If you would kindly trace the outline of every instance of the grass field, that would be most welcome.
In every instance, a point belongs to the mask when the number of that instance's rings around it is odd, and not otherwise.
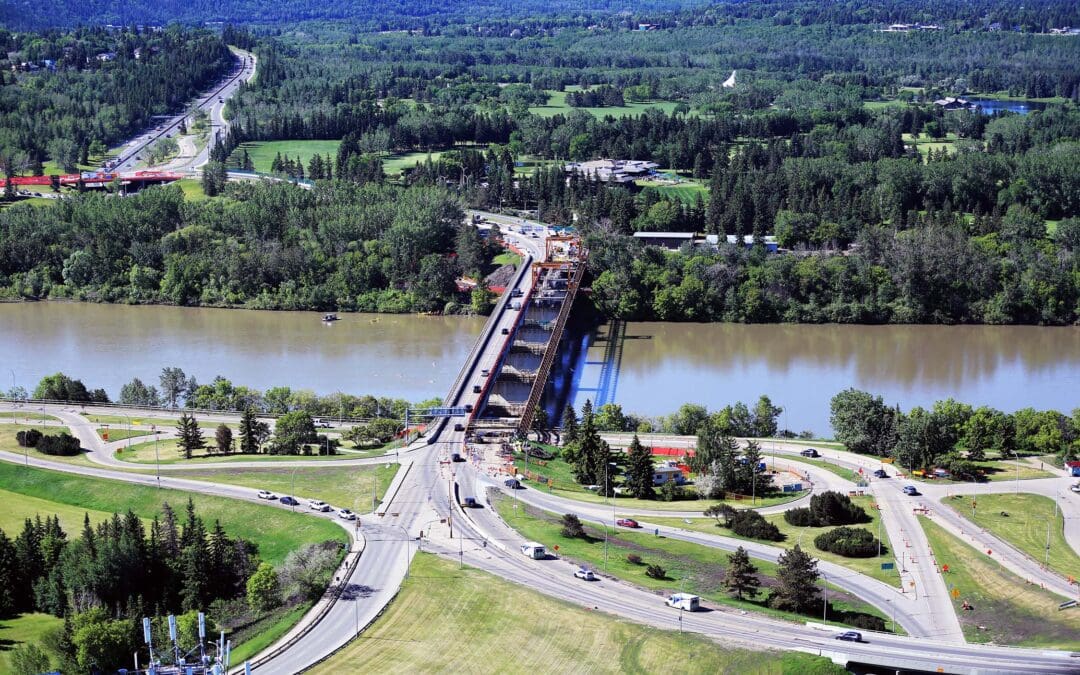
[[[636,181],[637,185],[655,190],[663,196],[676,199],[685,204],[695,204],[699,195],[706,204],[708,201],[708,187],[700,182],[687,180],[689,181],[675,185],[657,185],[649,181]]]
[[[895,586],[899,586],[899,576],[897,570],[883,571],[880,567],[881,562],[890,562],[894,560],[893,550],[887,532],[882,530],[883,555],[879,558],[849,558],[818,549],[814,544],[814,537],[837,528],[835,526],[819,527],[799,527],[788,524],[784,519],[783,514],[771,514],[764,517],[770,522],[774,523],[786,538],[783,542],[760,542],[789,548],[796,543],[817,558],[837,564]],[[659,524],[739,539],[745,539],[720,526],[712,518],[690,519],[690,524],[684,519],[675,519],[654,518],[649,521]],[[877,537],[877,522],[880,517],[879,511],[871,506],[874,501],[872,497],[852,497],[853,502],[863,507],[872,519],[869,523],[853,526],[867,529]]]
[[[991,481],[1000,481],[1017,480],[1017,462],[1001,459],[1003,460],[990,460],[976,463],[984,468],[987,478]],[[1031,466],[1021,462],[1019,466],[1019,480],[1046,478],[1055,477],[1057,474]]]
[[[335,461],[363,457],[368,453],[361,454],[349,453],[326,456],[314,455],[310,456],[296,455],[240,454],[223,455],[200,453],[193,454],[190,460],[183,458],[180,452],[177,438],[163,438],[157,441],[148,441],[135,445],[118,449],[115,454],[116,459],[137,464],[156,464],[160,456],[160,464],[182,464],[187,462],[212,463],[220,463],[225,464],[251,461],[271,463],[287,462],[297,460]],[[203,434],[208,447],[213,447],[214,440],[211,434]]]
[[[152,432],[148,430],[133,429],[115,428],[100,428],[96,430],[99,437],[105,440],[105,435],[108,435],[107,442],[112,442],[151,435]]]
[[[925,162],[927,158],[928,153],[932,150],[936,153],[944,149],[950,154],[955,154],[955,149],[954,144],[959,139],[955,133],[949,132],[944,139],[931,139],[930,137],[920,134],[916,139],[912,134],[908,133],[902,134],[902,139],[905,144],[914,145],[917,150],[922,154]]]
[[[142,486],[24,467],[0,462],[0,490],[82,510],[108,512],[123,512],[130,509],[142,518],[151,518],[160,512],[161,503],[168,501],[178,512],[183,510],[189,496],[194,500],[198,514],[210,525],[218,518],[230,535],[243,537],[258,543],[261,558],[275,565],[280,564],[287,553],[308,544],[328,540],[347,542],[347,536],[341,528],[329,521],[258,504],[211,496],[195,495],[179,491]],[[5,502],[5,510],[13,505]]]
[[[861,477],[853,470],[835,464],[832,460],[821,458],[794,457],[789,455],[777,455],[769,454],[765,457],[776,457],[788,460],[794,463],[805,463],[828,471],[840,477],[853,483],[857,483]]]
[[[39,642],[42,635],[48,630],[63,627],[63,619],[46,614],[36,613],[20,615],[16,617],[0,620],[0,673],[10,673],[14,672],[10,659],[10,650],[25,642]]]
[[[1035,647],[1080,650],[1080,607],[1059,611],[1060,597],[1029,584],[980,552],[960,541],[928,519],[919,517],[938,564],[947,564],[951,570],[945,574],[946,586],[959,592],[953,603],[968,642],[988,642]],[[961,609],[965,600],[975,608],[971,612]]]
[[[535,459],[531,459],[527,470],[534,474],[551,479],[554,483],[552,487],[535,485],[535,489],[543,489],[563,497],[590,503],[607,503],[607,498],[595,492],[587,490],[573,479],[572,467],[560,458],[556,458],[540,466]],[[739,507],[750,508],[752,504],[750,498],[728,499],[721,502],[712,500],[686,499],[671,501],[638,499],[629,497],[616,497],[616,507],[620,513],[630,515],[642,511],[703,511],[715,503],[726,503]],[[777,493],[768,497],[759,497],[756,501],[756,508],[786,503],[802,497],[805,491],[790,493]],[[524,459],[516,459],[513,464],[520,473],[528,476]]]
[[[521,261],[521,257],[517,254],[508,251],[498,255],[493,258],[493,264],[497,266],[501,266],[509,264],[513,265],[516,267],[520,265]]]
[[[1080,579],[1080,557],[1065,539],[1063,532],[1064,518],[1051,499],[1037,494],[1009,494],[977,495],[975,515],[972,519],[969,497],[943,499],[944,503],[953,507],[980,527],[999,537],[1041,563],[1046,559],[1047,533],[1050,546],[1049,567],[1061,574]]]
[[[567,87],[567,91],[547,90],[549,99],[546,105],[530,107],[528,112],[543,117],[549,117],[560,114],[567,115],[574,110],[581,110],[598,117],[609,115],[618,118],[633,115],[639,115],[650,109],[659,109],[670,115],[679,104],[673,101],[634,102],[623,106],[573,108],[566,103],[566,95],[568,91],[574,91],[577,87]]]
[[[550,672],[597,673],[776,673],[808,675],[841,674],[846,671],[823,658],[795,653],[753,652],[720,646],[695,635],[646,627],[555,600],[470,567],[458,570],[456,564],[422,552],[414,558],[412,571],[395,600],[369,630],[337,654],[311,671],[317,674],[352,672],[379,673],[426,673],[465,672],[478,674]]]
[[[242,143],[232,154],[229,159],[229,166],[234,168],[238,166],[244,151],[246,150],[257,172],[270,173],[272,164],[277,154],[294,159],[300,158],[306,171],[311,158],[316,154],[325,156],[329,154],[332,160],[336,155],[340,140],[287,140],[285,141],[263,141]]]
[[[429,156],[434,161],[438,160],[442,153],[437,151],[429,152],[421,152],[413,152],[384,155],[382,159],[383,163],[383,173],[389,176],[395,176],[400,175],[405,169],[411,169],[418,163],[424,163]]]
[[[338,508],[345,507],[361,513],[368,512],[372,502],[373,486],[377,497],[380,501],[398,469],[398,464],[350,467],[298,467],[294,469],[282,468],[235,468],[228,471],[186,471],[169,473],[179,478],[187,478],[209,482],[251,487],[254,491],[266,488],[280,496],[296,494],[305,499],[318,498]]]
[[[173,184],[180,187],[187,201],[200,201],[208,198],[202,186],[201,181],[194,179],[182,179]]]
[[[44,419],[46,421],[57,421],[57,418],[51,415],[31,412],[10,411],[0,412],[0,419],[12,419],[18,421],[26,420],[30,424]]]
[[[795,621],[805,621],[806,617],[765,607],[769,586],[775,583],[776,565],[767,561],[753,560],[760,574],[764,596],[760,601],[738,600],[728,595],[721,585],[723,570],[728,554],[709,547],[622,528],[611,531],[606,548],[602,529],[586,526],[587,538],[569,538],[562,536],[559,516],[515,502],[505,495],[496,495],[492,501],[499,514],[526,539],[541,542],[550,547],[559,546],[559,555],[650,590],[666,592],[680,590],[694,593],[717,603],[760,612]],[[830,588],[830,620],[841,618],[840,612],[853,610],[883,616],[873,608],[847,593]],[[646,565],[659,564],[667,570],[666,579],[655,579],[645,575]],[[643,564],[634,564],[626,559],[630,552],[641,556]],[[568,583],[574,580],[567,569]]]
[[[162,429],[174,430],[177,426],[178,418],[142,416],[123,416],[87,414],[82,416],[91,422],[99,424],[107,424],[111,427],[122,427],[127,428],[130,424],[132,428],[141,427],[148,429],[152,426]],[[214,430],[222,423],[211,421],[198,421],[198,426],[204,430]],[[238,428],[238,423],[226,423],[235,432]]]

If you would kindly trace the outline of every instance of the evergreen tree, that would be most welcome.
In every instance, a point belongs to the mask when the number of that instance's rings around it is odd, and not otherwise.
[[[636,433],[627,450],[626,484],[630,492],[635,498],[644,499],[655,499],[655,491],[653,486],[654,466],[651,451],[642,445]]]
[[[249,407],[244,410],[239,426],[240,446],[240,452],[246,454],[253,454],[258,452],[258,446],[256,441],[255,426],[257,422],[253,408]]]
[[[218,454],[230,454],[233,449],[233,437],[231,428],[224,424],[220,424],[215,431],[215,442]]]
[[[181,416],[178,421],[177,429],[178,437],[178,444],[182,453],[186,459],[191,459],[193,452],[205,448],[205,441],[197,421],[194,416],[190,415],[185,412]]]
[[[562,440],[564,447],[579,441],[579,432],[577,415],[572,405],[568,403],[562,415]]]
[[[803,551],[797,543],[794,548],[779,555],[777,562],[777,585],[769,599],[769,605],[775,608],[802,613],[806,613],[813,609],[818,601],[819,591],[815,584],[818,578],[817,561]]]
[[[745,595],[751,599],[756,595],[760,586],[760,581],[757,575],[757,568],[753,565],[747,552],[743,547],[739,546],[736,551],[729,556],[728,565],[724,573],[723,584],[727,592],[734,593],[740,601]]]

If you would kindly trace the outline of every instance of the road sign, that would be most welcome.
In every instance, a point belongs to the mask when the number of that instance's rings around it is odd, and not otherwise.
[[[959,589],[955,588],[951,591],[951,596],[955,599],[959,598],[960,597],[960,593]]]
[[[883,562],[885,563],[881,563],[881,569],[884,570],[891,570],[895,568],[895,563],[891,562]]]

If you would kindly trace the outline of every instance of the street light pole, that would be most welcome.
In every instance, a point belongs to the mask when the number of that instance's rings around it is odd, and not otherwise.
[[[827,610],[828,606],[827,593],[827,575],[822,571],[823,587],[824,592],[823,613],[823,622],[827,621]]]

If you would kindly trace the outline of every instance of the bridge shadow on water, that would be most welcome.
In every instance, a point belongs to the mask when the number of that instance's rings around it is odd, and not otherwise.
[[[561,426],[561,416],[567,404],[573,402],[578,412],[586,399],[592,400],[594,410],[605,404],[617,402],[616,395],[622,363],[625,342],[630,339],[652,339],[650,335],[627,336],[625,322],[620,320],[601,321],[592,310],[587,310],[572,316],[572,321],[567,325],[565,337],[551,373],[544,399],[544,405],[553,424]],[[602,345],[603,351],[598,356],[597,352]]]

